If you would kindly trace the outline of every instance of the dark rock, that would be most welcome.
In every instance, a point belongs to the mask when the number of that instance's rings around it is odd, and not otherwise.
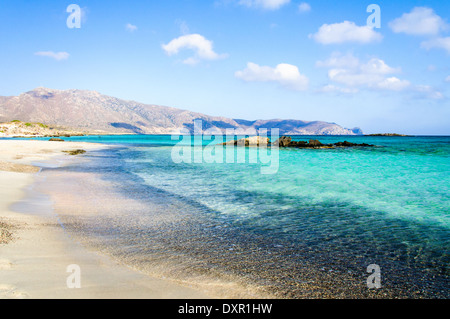
[[[311,146],[315,146],[313,147],[318,146],[323,146],[323,145],[320,141],[316,140],[311,140],[313,139],[309,140],[309,144],[307,145]]]
[[[59,138],[52,138],[48,140],[51,141],[55,141],[64,142],[64,140]]]
[[[379,136],[396,137],[407,137],[411,135],[398,134],[396,133],[378,133],[376,134],[369,134],[365,136]]]
[[[364,143],[362,144],[352,143],[347,141],[334,143],[335,144],[324,144],[317,140],[310,139],[309,142],[303,141],[292,141],[292,138],[288,136],[282,136],[274,142],[269,145],[274,146],[296,148],[303,148],[326,149],[338,147],[354,147],[358,146],[363,147],[372,147],[376,145],[373,145]],[[256,136],[252,137],[238,140],[232,140],[220,145],[249,146],[257,146],[268,145],[269,139]]]
[[[289,145],[296,142],[292,142],[292,138],[287,136],[282,136],[273,143],[274,145],[278,145],[280,147],[286,147],[291,146]]]
[[[372,147],[375,145],[365,143],[359,144],[355,143],[351,143],[347,141],[343,141],[345,142],[339,142],[334,144],[335,146],[340,147],[354,147],[358,146],[363,147]]]
[[[292,142],[296,144],[293,144],[293,147],[307,147],[308,145],[309,144],[305,141],[300,141],[296,142]]]
[[[347,141],[343,141],[345,142],[339,142],[334,144],[335,146],[342,147],[348,147],[357,146],[358,144],[351,143]]]

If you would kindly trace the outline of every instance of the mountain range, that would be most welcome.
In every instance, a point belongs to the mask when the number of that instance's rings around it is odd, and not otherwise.
[[[281,135],[363,135],[362,129],[357,128],[351,129],[343,128],[337,124],[320,121],[309,121],[281,119],[263,120],[246,120],[212,116],[171,107],[145,104],[104,95],[95,91],[81,90],[59,90],[40,87],[16,96],[0,96],[0,123],[15,120],[27,122],[37,122],[79,130],[86,133],[93,134],[163,134],[194,133],[194,120],[202,120],[202,128],[210,133],[224,133],[229,128],[249,135],[254,134],[261,128],[271,129],[278,128]]]

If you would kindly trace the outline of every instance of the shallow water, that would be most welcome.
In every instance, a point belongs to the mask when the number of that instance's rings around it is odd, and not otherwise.
[[[279,149],[279,168],[275,174],[261,174],[262,163],[248,163],[252,155],[258,158],[258,149],[245,149],[245,163],[174,163],[172,150],[177,141],[167,136],[115,136],[111,137],[77,137],[72,140],[111,143],[121,147],[82,156],[89,161],[60,168],[44,168],[41,174],[47,179],[38,187],[53,198],[56,212],[68,231],[78,235],[83,242],[109,253],[125,263],[156,276],[172,278],[222,296],[328,297],[449,297],[450,198],[450,137],[314,137],[325,143],[347,140],[351,142],[377,144],[376,148],[358,148],[313,150]],[[367,267],[372,263],[381,267],[382,289],[367,289]],[[192,158],[206,149],[200,147],[189,148]],[[307,140],[311,137],[293,137],[297,140]]]

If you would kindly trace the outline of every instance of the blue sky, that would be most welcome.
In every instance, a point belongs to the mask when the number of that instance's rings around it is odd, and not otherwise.
[[[351,128],[359,125],[366,133],[391,132],[411,134],[450,135],[450,3],[446,1],[382,1],[260,0],[100,1],[48,1],[0,0],[0,95],[16,95],[40,86],[58,89],[86,89],[121,98],[145,103],[171,106],[213,115],[247,119],[264,119],[281,118],[330,121]],[[68,28],[66,8],[72,3],[80,6],[82,14],[80,28]],[[366,10],[371,3],[380,7],[381,28],[367,26],[367,18],[373,13]]]

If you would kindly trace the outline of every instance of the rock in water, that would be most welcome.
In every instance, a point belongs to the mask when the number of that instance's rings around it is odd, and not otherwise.
[[[237,140],[227,141],[229,142],[222,143],[222,145],[239,146],[266,146],[270,143],[270,139],[268,137],[256,136],[252,136],[254,137],[245,138]]]
[[[322,149],[326,149],[338,147],[353,147],[357,146],[362,147],[374,147],[375,145],[368,144],[364,143],[362,144],[352,143],[347,141],[334,143],[335,144],[324,144],[317,140],[311,139],[310,138],[309,143],[305,141],[292,141],[292,138],[288,136],[282,136],[274,142],[270,144],[270,139],[266,137],[256,136],[251,137],[237,140],[232,140],[220,145],[243,146],[274,146],[294,148],[303,148]]]
[[[323,145],[320,141],[316,140],[311,140],[313,139],[309,140],[309,146],[323,146]]]
[[[270,139],[267,137],[258,136],[254,136],[246,139],[246,146],[267,146],[270,142]],[[248,142],[248,145],[247,144]]]
[[[287,136],[282,136],[273,143],[273,145],[281,147],[288,147],[292,142],[292,138]]]

